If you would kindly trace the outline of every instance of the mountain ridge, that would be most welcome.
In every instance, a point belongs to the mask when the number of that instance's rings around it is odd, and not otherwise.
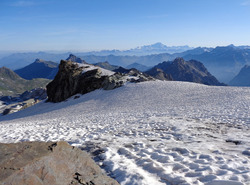
[[[41,59],[36,59],[33,63],[20,69],[14,71],[18,74],[18,75],[27,80],[30,80],[34,78],[40,78],[53,79],[55,76],[58,70],[58,64],[54,62],[50,61],[46,61]]]
[[[0,96],[9,95],[16,95],[22,93],[27,90],[29,90],[40,87],[45,87],[47,83],[51,80],[39,78],[30,80],[26,80],[22,78],[17,74],[13,71],[5,67],[1,67],[3,68],[0,68]]]
[[[173,61],[164,62],[160,63],[152,68],[152,69],[146,72],[148,74],[153,75],[155,72],[155,76],[152,76],[156,78],[159,73],[156,73],[159,68],[160,70],[161,71],[158,70],[160,73],[164,72],[167,75],[173,78],[173,80],[178,81],[184,81],[200,83],[208,85],[220,85],[218,86],[225,85],[225,84],[219,82],[215,77],[210,74],[206,68],[201,62],[194,60],[185,61],[184,59],[179,57],[180,58],[177,58]],[[161,74],[158,78],[163,78],[163,74]]]

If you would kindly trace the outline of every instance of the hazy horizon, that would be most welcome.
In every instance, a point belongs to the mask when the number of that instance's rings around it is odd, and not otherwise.
[[[119,1],[113,0],[76,0],[72,1],[66,0],[45,0],[41,1],[37,0],[0,0],[0,22],[2,26],[0,30],[0,51],[21,51],[25,52],[36,51],[89,51],[110,50],[114,49],[121,50],[126,50],[140,46],[153,44],[157,42],[160,42],[168,46],[180,46],[187,45],[191,47],[207,47],[226,46],[232,44],[237,46],[242,45],[250,45],[250,39],[248,35],[248,30],[250,30],[250,0],[204,0],[200,1],[192,0],[180,0],[176,1],[170,0],[123,0]]]

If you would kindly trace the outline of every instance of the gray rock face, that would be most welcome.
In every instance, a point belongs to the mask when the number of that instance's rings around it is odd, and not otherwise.
[[[147,81],[155,79],[148,75],[144,75],[136,70],[137,71],[131,71],[127,74],[116,73],[109,71],[108,72],[101,68],[88,64],[83,65],[70,61],[66,61],[62,60],[59,66],[59,70],[55,78],[52,82],[47,85],[47,89],[48,101],[53,102],[59,102],[63,101],[72,96],[79,93],[83,94],[102,88],[106,90],[110,90],[122,86],[126,81],[133,82],[140,82]]]
[[[6,144],[0,144],[0,184],[7,185],[64,185],[72,184],[76,185],[80,184],[103,185],[119,185],[116,181],[103,174],[101,170],[88,155],[88,154],[75,147],[71,146],[65,142],[22,142],[24,143]]]
[[[55,102],[60,102],[65,100],[73,95],[77,94],[78,93],[84,94],[100,88],[102,87],[102,83],[106,77],[105,76],[101,76],[101,71],[98,69],[91,70],[84,73],[82,73],[83,69],[83,67],[79,67],[77,63],[71,61],[67,61],[61,60],[61,62],[59,66],[59,70],[55,78],[52,82],[47,85],[47,89],[48,101]]]

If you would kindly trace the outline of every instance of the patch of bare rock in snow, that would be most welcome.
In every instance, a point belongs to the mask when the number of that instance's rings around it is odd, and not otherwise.
[[[109,91],[99,90],[83,95],[76,95],[61,103],[47,103],[43,102],[19,112],[1,118],[0,129],[0,142],[8,143],[22,141],[53,141],[64,140],[90,153],[95,161],[107,172],[109,176],[114,177],[121,185],[146,185],[151,184],[188,185],[235,185],[250,184],[250,88],[228,87],[216,87],[184,82],[153,81],[134,84],[127,84],[122,87]]]

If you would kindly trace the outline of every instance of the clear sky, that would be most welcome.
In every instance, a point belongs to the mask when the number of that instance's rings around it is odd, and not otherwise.
[[[0,50],[37,50],[41,51],[50,50],[89,50],[112,49],[126,49],[133,48],[137,46],[152,44],[156,42],[161,42],[169,46],[185,45],[194,46],[211,46],[235,44],[236,45],[250,45],[250,0],[0,0]]]

